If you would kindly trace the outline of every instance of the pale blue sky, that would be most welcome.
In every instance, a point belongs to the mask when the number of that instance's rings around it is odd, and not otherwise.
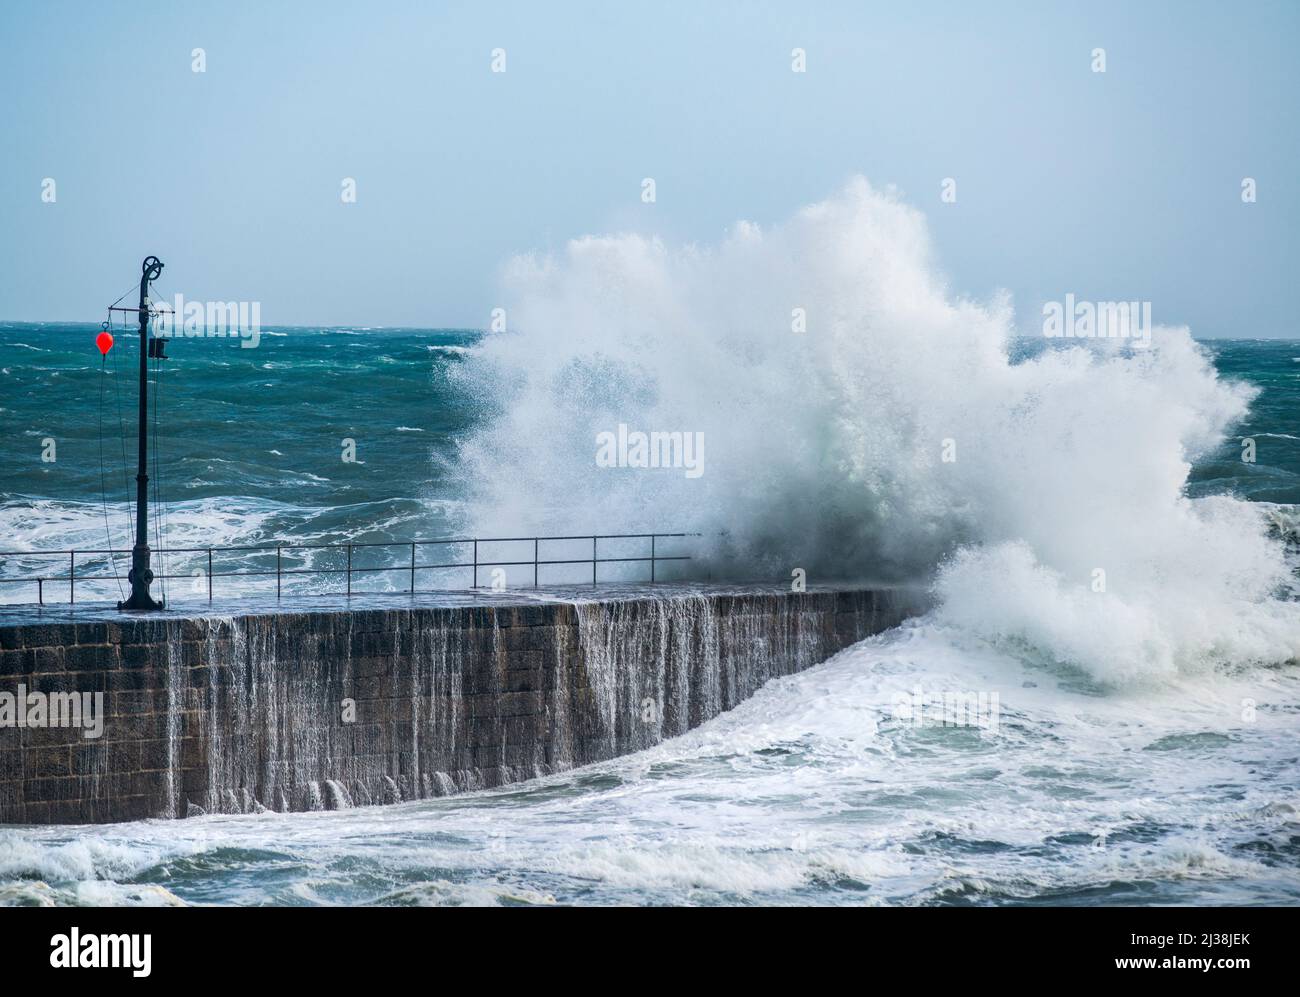
[[[509,255],[593,232],[636,229],[679,241],[712,242],[741,217],[768,225],[833,192],[855,173],[898,188],[929,217],[938,255],[955,291],[982,298],[1007,287],[1025,328],[1035,332],[1043,299],[1151,299],[1158,324],[1190,324],[1198,336],[1300,335],[1294,315],[1300,217],[1300,3],[854,4],[303,3],[150,4],[100,1],[0,7],[0,97],[5,150],[0,165],[0,320],[98,320],[152,252],[168,264],[160,289],[200,299],[260,300],[264,323],[483,327],[495,303],[498,267]],[[1243,205],[1239,186],[1246,175],[1258,181],[1258,203]],[[958,204],[940,203],[939,182],[957,178]],[[357,178],[358,203],[340,203],[340,180]],[[657,179],[657,204],[640,203],[640,180]],[[790,50],[807,49],[807,74],[790,72]],[[490,51],[507,49],[508,72],[490,73]],[[57,203],[41,203],[41,178],[56,178]],[[1090,71],[1092,48],[1106,48],[1107,73]],[[206,49],[207,73],[191,73],[192,48]]]

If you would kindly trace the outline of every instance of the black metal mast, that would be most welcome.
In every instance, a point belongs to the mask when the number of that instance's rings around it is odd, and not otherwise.
[[[150,549],[148,545],[147,400],[148,359],[150,355],[148,331],[149,315],[147,296],[149,284],[161,274],[164,265],[153,255],[143,260],[138,312],[140,335],[138,459],[136,513],[136,537],[132,552],[132,566],[128,574],[131,587],[131,596],[116,607],[121,610],[161,610],[164,604],[150,595],[150,586],[155,576],[150,566]]]

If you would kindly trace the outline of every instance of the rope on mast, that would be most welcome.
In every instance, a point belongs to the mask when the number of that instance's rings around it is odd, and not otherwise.
[[[101,376],[99,380],[98,434],[99,450],[99,465],[101,484],[101,501],[106,533],[110,564],[121,598],[125,598],[116,564],[117,553],[113,543],[107,507],[104,455],[103,422],[103,415],[105,387],[104,382],[107,376],[106,362],[107,358],[106,353],[101,355]],[[108,331],[109,321],[102,323],[103,331]]]
[[[130,527],[134,520],[134,499],[130,486],[129,471],[125,446],[126,437],[125,433],[121,394],[121,377],[116,354],[114,351],[114,382],[117,413],[119,425],[119,438],[121,454],[122,485],[126,493],[126,511],[128,516],[127,531],[127,536],[130,537]],[[124,317],[123,324],[123,342],[127,341],[128,328]],[[109,312],[111,325],[112,312]]]
[[[160,455],[158,417],[161,391],[161,357],[155,355],[153,359],[154,379],[153,416],[153,487],[155,544],[159,559],[159,580],[164,602],[166,602],[168,589],[166,564],[162,541],[165,523],[165,510],[163,502],[160,466]],[[156,329],[156,316],[151,314],[151,340]]]

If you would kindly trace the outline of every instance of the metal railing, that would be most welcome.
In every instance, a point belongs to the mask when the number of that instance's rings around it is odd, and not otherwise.
[[[206,568],[180,573],[158,572],[154,581],[177,579],[206,579],[207,601],[212,601],[215,577],[276,578],[276,598],[280,598],[287,575],[346,575],[345,592],[292,594],[353,594],[353,575],[400,571],[410,579],[405,588],[376,591],[372,594],[415,593],[419,571],[467,569],[472,571],[470,588],[478,589],[481,568],[532,567],[532,588],[540,587],[540,568],[556,565],[591,564],[591,585],[598,584],[598,565],[610,563],[641,563],[649,565],[649,583],[655,583],[658,563],[692,560],[689,555],[658,553],[657,542],[664,539],[698,537],[697,532],[472,538],[358,543],[236,545],[232,546],[175,548],[150,551],[156,565],[175,555],[206,555]],[[115,571],[95,574],[77,573],[77,557],[130,558],[130,548],[44,551],[0,551],[0,557],[67,559],[68,574],[46,574],[0,577],[0,584],[36,584],[39,605],[45,605],[46,583],[67,583],[69,604],[76,604],[76,583],[123,581],[126,573]],[[275,567],[218,571],[213,568],[213,552],[220,554],[257,552],[275,555]],[[346,552],[345,567],[284,567],[284,552],[323,551]],[[380,548],[409,549],[409,563],[355,566],[353,552]],[[532,543],[532,559],[518,560],[480,560],[480,545]],[[599,541],[649,540],[649,551],[645,556],[600,557]],[[471,560],[419,563],[416,551],[428,547],[444,548],[459,545],[472,548]],[[591,557],[541,558],[543,542],[573,542],[591,541]]]

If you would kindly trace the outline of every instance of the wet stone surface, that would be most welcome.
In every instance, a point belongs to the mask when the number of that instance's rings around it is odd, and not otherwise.
[[[814,665],[849,644],[893,625],[922,607],[921,595],[910,589],[848,587],[793,593],[776,587],[659,585],[282,600],[133,616],[105,607],[0,607],[0,823],[81,823],[209,813],[324,809],[395,802],[494,787],[643,749],[692,728],[740,702],[770,678]],[[55,709],[67,725],[50,725]]]

